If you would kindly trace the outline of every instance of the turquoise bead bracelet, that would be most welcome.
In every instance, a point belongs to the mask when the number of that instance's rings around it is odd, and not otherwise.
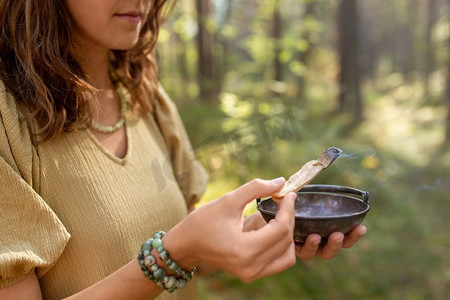
[[[179,267],[177,263],[170,259],[169,253],[163,248],[162,238],[166,233],[162,231],[156,231],[153,236],[143,243],[139,251],[138,258],[139,263],[144,274],[147,277],[160,287],[171,293],[177,289],[184,288],[189,280],[190,281],[196,272],[196,268],[186,271]],[[177,277],[170,275],[166,275],[166,271],[157,264],[157,260],[150,252],[154,249],[159,253],[159,257],[166,265],[169,270],[176,273]]]

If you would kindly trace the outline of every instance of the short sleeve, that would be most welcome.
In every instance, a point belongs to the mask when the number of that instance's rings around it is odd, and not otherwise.
[[[36,271],[38,277],[44,275],[57,261],[70,237],[67,231],[59,219],[37,192],[39,185],[39,164],[38,155],[31,138],[29,127],[21,115],[12,96],[6,92],[3,84],[0,80],[0,232],[0,288],[6,287],[16,283],[28,276],[31,272]]]
[[[155,117],[171,155],[174,174],[186,200],[188,208],[199,201],[206,188],[208,181],[208,174],[197,160],[184,126],[175,105],[160,85],[156,95],[156,102],[154,106],[154,111]]]

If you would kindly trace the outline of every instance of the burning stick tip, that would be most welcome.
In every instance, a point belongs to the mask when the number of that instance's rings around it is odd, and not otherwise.
[[[325,168],[329,166],[335,159],[339,157],[342,152],[342,150],[338,148],[334,147],[330,147],[323,153],[319,159],[319,160],[321,163]]]
[[[327,149],[326,152],[329,155],[334,159],[336,159],[342,152],[342,150],[336,147],[331,147]]]

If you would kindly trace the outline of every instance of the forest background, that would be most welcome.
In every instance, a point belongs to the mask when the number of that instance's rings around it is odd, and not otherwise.
[[[346,185],[370,192],[371,210],[364,221],[369,230],[361,241],[350,250],[344,250],[333,260],[298,261],[296,266],[278,275],[247,284],[223,272],[200,279],[201,299],[449,299],[450,291],[450,146],[450,0],[398,0],[394,1],[344,0],[186,0],[178,2],[161,32],[157,52],[161,82],[177,104],[198,158],[209,173],[211,181],[202,203],[212,200],[254,178],[288,177],[307,161],[314,159],[328,147],[336,146],[344,150],[343,155],[311,183]],[[256,211],[253,202],[245,211],[246,215]]]

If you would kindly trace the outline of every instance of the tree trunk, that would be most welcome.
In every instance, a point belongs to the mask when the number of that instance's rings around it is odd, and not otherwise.
[[[299,52],[298,59],[299,63],[306,68],[308,64],[309,59],[313,50],[314,46],[311,42],[311,29],[306,28],[302,31],[302,35],[300,38],[304,40],[308,41],[309,46],[305,51]],[[298,86],[298,97],[299,101],[303,102],[305,101],[304,97],[306,92],[306,72],[298,76],[297,84]],[[312,1],[308,1],[305,5],[304,11],[300,18],[305,19],[309,17],[313,17],[316,18],[315,13],[317,2],[314,0]]]
[[[216,78],[216,73],[213,49],[214,45],[214,38],[213,33],[208,30],[207,26],[207,22],[212,13],[212,5],[210,0],[196,0],[197,17],[198,27],[197,41],[198,57],[198,80],[200,91],[200,97],[203,102],[212,102],[217,99],[218,93]]]
[[[447,112],[446,122],[446,126],[445,143],[448,145],[450,145],[450,59],[448,59],[447,76],[447,83],[445,100],[446,104]],[[450,42],[449,44],[449,53],[450,51]]]
[[[413,28],[409,22],[410,21],[405,21],[400,24],[398,29],[399,33],[399,38],[397,46],[397,55],[400,69],[402,74],[405,79],[408,78],[409,73],[412,71],[413,65],[413,38],[414,32]]]
[[[339,51],[341,67],[339,81],[340,85],[339,106],[340,113],[349,113],[354,124],[358,124],[362,122],[363,118],[363,110],[360,90],[359,73],[359,48],[358,11],[357,0],[341,0],[339,7]]]
[[[438,18],[438,4],[436,0],[428,0],[427,5],[427,22],[425,38],[425,54],[424,63],[425,61],[424,70],[424,84],[425,96],[427,99],[430,95],[430,91],[429,85],[430,87],[429,79],[430,75],[434,69],[435,65],[434,57],[435,57],[434,51],[434,46],[432,38],[432,30]]]
[[[383,4],[376,1],[372,1],[368,2],[365,2],[362,7],[363,11],[360,10],[361,17],[359,23],[361,28],[360,32],[361,42],[360,50],[361,60],[360,77],[362,81],[368,80],[372,81],[376,78],[376,74],[380,59],[383,55],[384,46],[383,45],[384,42],[378,33],[376,35],[376,29],[377,23],[381,15],[381,10],[380,8]]]
[[[180,76],[182,88],[182,91],[186,91],[189,83],[189,77],[188,65],[186,55],[186,42],[177,34],[175,35],[176,55],[176,60]]]
[[[280,0],[274,0],[274,4],[272,33],[272,37],[274,45],[274,81],[282,81],[282,65],[280,59],[281,48],[282,28],[282,23],[280,9]]]
[[[219,92],[222,91],[223,84],[224,82],[224,78],[228,71],[232,68],[231,63],[232,63],[230,57],[232,52],[233,46],[233,39],[228,38],[223,36],[223,29],[226,25],[230,23],[233,11],[232,12],[233,0],[227,0],[227,4],[225,13],[225,17],[222,25],[216,35],[216,43],[220,45],[222,50],[221,52],[221,56],[216,64],[217,84],[217,88]]]
[[[448,47],[447,56],[447,73],[446,94],[445,99],[447,110],[447,115],[445,127],[446,129],[445,138],[445,142],[449,147],[450,145],[450,35],[448,38],[447,49]],[[447,1],[448,5],[448,10],[450,10],[450,0]],[[448,26],[449,32],[450,30],[450,23]]]

